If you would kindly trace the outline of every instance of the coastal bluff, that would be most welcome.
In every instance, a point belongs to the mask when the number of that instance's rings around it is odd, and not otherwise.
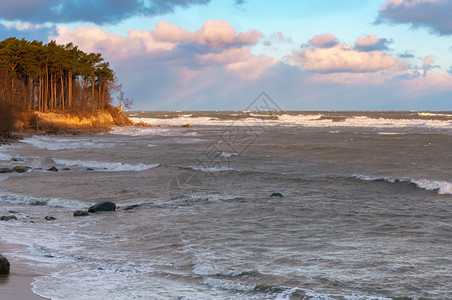
[[[110,107],[103,110],[97,110],[92,113],[72,112],[33,112],[32,115],[27,118],[28,120],[18,118],[16,125],[17,129],[33,128],[37,130],[58,131],[58,130],[73,129],[102,128],[106,128],[118,126],[132,126],[135,124],[130,120],[116,108]]]

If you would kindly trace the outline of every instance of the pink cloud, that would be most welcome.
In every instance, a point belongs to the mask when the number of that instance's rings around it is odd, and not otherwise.
[[[180,68],[189,67],[184,71],[182,76],[188,80],[199,73],[186,70],[200,67],[209,68],[213,66],[223,66],[226,70],[234,72],[246,79],[254,79],[258,77],[267,69],[276,64],[277,60],[262,54],[257,56],[251,53],[248,47],[257,43],[262,36],[260,32],[255,30],[239,33],[226,21],[208,21],[198,30],[192,33],[176,25],[163,21],[158,22],[154,30],[146,31],[130,30],[126,37],[116,35],[95,27],[80,27],[73,29],[59,26],[57,30],[57,36],[51,37],[59,43],[73,42],[85,51],[96,52],[101,52],[106,58],[116,60],[126,60],[131,57],[152,55],[152,59],[172,57],[171,59],[178,62]],[[192,43],[205,46],[200,54],[196,47],[185,49],[177,47],[181,44]]]
[[[57,26],[57,35],[52,37],[57,43],[64,44],[71,42],[79,46],[82,50],[92,52],[100,52],[105,56],[111,59],[124,59],[132,55],[136,55],[155,52],[161,50],[172,50],[177,44],[166,42],[162,42],[156,41],[150,32],[145,31],[141,32],[136,30],[131,30],[127,37],[118,36],[112,33],[107,33],[100,28],[94,27],[77,27],[77,29],[71,29],[61,26]]]
[[[211,53],[197,56],[199,60],[202,64],[209,65],[225,65],[226,69],[237,72],[241,76],[248,79],[254,79],[260,76],[264,71],[278,63],[278,60],[262,54],[258,56],[251,54],[249,48],[234,48],[230,49],[227,49],[220,53]]]
[[[379,73],[318,73],[314,74],[309,78],[307,79],[307,83],[324,84],[336,84],[348,86],[381,86],[385,85],[388,81],[393,79],[393,76],[389,76],[386,74],[378,72]]]
[[[318,35],[314,37],[309,41],[310,45],[311,45],[316,48],[328,48],[336,46],[339,42],[337,38],[333,35],[328,33],[324,34]]]
[[[293,55],[288,58],[295,64],[306,70],[325,73],[336,72],[343,72],[360,73],[386,71],[398,71],[405,70],[409,67],[404,63],[388,54],[381,51],[373,51],[363,52],[355,50],[351,46],[343,44],[339,44],[333,47],[325,48],[304,49],[297,51],[293,51]]]
[[[247,32],[239,33],[226,21],[221,20],[217,21],[213,21],[207,20],[203,26],[195,32],[190,32],[176,25],[163,21],[158,22],[156,28],[150,31],[146,31],[130,30],[126,37],[116,35],[112,33],[108,33],[100,28],[94,27],[79,27],[76,29],[71,29],[61,26],[57,26],[57,36],[50,37],[60,43],[64,43],[73,42],[85,51],[101,52],[106,56],[111,58],[122,59],[132,55],[151,53],[163,50],[173,50],[178,44],[185,43],[193,43],[219,49],[227,47],[238,47],[255,45],[263,35],[258,30],[252,30]]]
[[[423,60],[424,67],[425,66],[431,66],[433,62],[433,58],[432,55],[427,55]]]
[[[388,44],[392,42],[392,40],[390,40],[382,38],[379,39],[375,34],[370,34],[370,35],[363,37],[358,37],[355,43],[355,49],[361,51],[387,50],[388,48]]]
[[[424,76],[418,76],[401,82],[402,87],[404,87],[405,91],[408,95],[413,97],[417,97],[425,95],[432,94],[440,90],[445,91],[452,91],[452,76],[448,73],[439,71],[435,72],[431,70],[427,70],[425,71],[421,69],[417,71]]]
[[[210,21],[212,20],[206,20],[205,25],[195,32],[189,32],[176,25],[162,21],[158,22],[156,29],[152,31],[152,34],[156,40],[164,42],[170,42],[177,43],[181,42],[188,43],[197,43],[197,44],[210,46],[216,48],[224,48],[225,46],[236,45],[255,45],[263,35],[260,31],[254,30],[237,34],[236,30],[230,26],[228,22],[224,20]]]

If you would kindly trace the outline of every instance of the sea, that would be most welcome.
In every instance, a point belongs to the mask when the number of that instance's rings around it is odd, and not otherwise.
[[[70,135],[33,135],[13,144],[0,146],[0,167],[30,166],[29,172],[0,174],[0,215],[14,215],[18,220],[0,221],[0,242],[20,245],[4,255],[28,265],[41,274],[33,280],[32,289],[35,294],[52,299],[310,299],[321,300],[452,299],[452,112],[390,111],[302,111],[262,110],[250,108],[244,111],[127,111],[131,120],[161,127],[117,127],[106,133]],[[119,208],[114,212],[104,212],[76,218],[73,213],[102,201],[113,201]],[[58,171],[47,171],[54,166]]]

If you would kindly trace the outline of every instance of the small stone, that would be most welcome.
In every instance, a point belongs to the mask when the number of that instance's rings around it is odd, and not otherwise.
[[[61,170],[66,171],[72,170],[69,168],[64,168]]]
[[[57,168],[53,166],[54,167],[49,168],[48,171],[51,171],[56,172],[59,170]]]
[[[0,168],[0,173],[10,173],[14,172],[14,169],[6,168]]]
[[[8,275],[10,271],[10,264],[8,260],[4,256],[0,254],[0,275]]]
[[[32,168],[24,166],[16,166],[12,169],[14,170],[18,173],[24,173],[28,171],[28,170]]]
[[[75,211],[73,215],[75,217],[84,216],[88,216],[89,214],[89,213],[85,211],[82,211],[78,210],[80,211]]]
[[[92,168],[87,168],[87,170],[91,171],[95,170]]]
[[[47,216],[46,215],[45,220],[51,221],[56,220],[56,218],[51,216]]]
[[[13,215],[9,216],[5,216],[7,215],[0,217],[0,220],[3,221],[17,220],[17,217]]]
[[[271,197],[284,197],[282,193],[273,193],[272,192]]]
[[[115,203],[111,202],[100,202],[102,203],[98,203],[90,207],[88,211],[89,212],[93,213],[101,211],[115,211],[116,209],[116,207]]]

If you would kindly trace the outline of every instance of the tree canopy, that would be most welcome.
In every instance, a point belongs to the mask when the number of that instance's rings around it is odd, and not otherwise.
[[[113,94],[119,94],[120,101],[130,100],[124,97],[113,71],[100,53],[85,53],[72,43],[60,45],[53,41],[46,44],[40,41],[28,41],[24,39],[18,39],[13,37],[0,41],[0,100],[12,104],[16,110],[25,111],[39,111],[84,110],[89,109],[93,110],[103,109],[113,101]]]

